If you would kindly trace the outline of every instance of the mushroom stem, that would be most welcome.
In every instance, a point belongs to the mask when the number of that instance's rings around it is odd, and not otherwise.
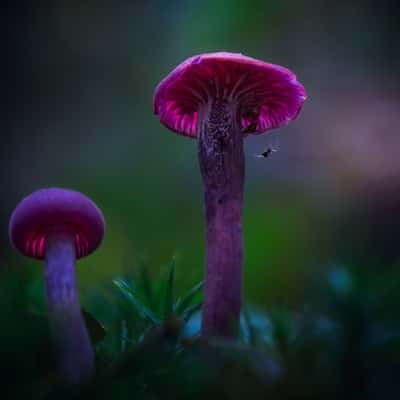
[[[205,290],[202,323],[202,333],[205,337],[216,336],[234,337],[237,333],[238,324],[240,317],[242,281],[243,247],[242,228],[242,214],[244,175],[245,166],[243,150],[243,141],[238,108],[236,104],[222,99],[215,99],[199,112],[198,153],[204,188],[206,223],[206,267]]]
[[[46,295],[48,307],[50,327],[55,347],[58,367],[64,380],[71,384],[79,384],[89,379],[94,371],[94,355],[89,336],[81,311],[77,293],[75,265],[76,256],[75,241],[73,235],[66,233],[54,233],[47,236],[46,241],[46,264],[45,273]]]

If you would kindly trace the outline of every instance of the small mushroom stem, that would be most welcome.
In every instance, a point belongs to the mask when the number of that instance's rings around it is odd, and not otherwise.
[[[237,104],[218,99],[211,102],[199,112],[198,139],[198,151],[200,167],[203,179],[205,204],[206,224],[206,269],[205,292],[202,321],[202,335],[206,337],[215,336],[233,337],[237,334],[241,305],[243,249],[242,224],[242,210],[245,164],[243,150],[243,140]]]
[[[74,237],[67,233],[51,233],[46,239],[46,264],[45,273],[46,295],[48,307],[50,327],[55,347],[56,359],[62,377],[67,383],[74,384],[82,383],[89,379],[94,374],[94,354],[87,330],[81,311],[77,293],[75,264],[76,254]]]

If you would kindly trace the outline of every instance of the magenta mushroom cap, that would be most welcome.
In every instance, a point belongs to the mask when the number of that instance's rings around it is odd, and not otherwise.
[[[307,96],[304,88],[297,80],[295,75],[288,69],[281,66],[268,63],[248,57],[238,53],[216,52],[194,56],[179,64],[156,88],[154,98],[154,113],[159,116],[161,123],[171,130],[179,134],[193,138],[197,138],[198,109],[213,99],[225,99],[231,102],[236,102],[240,108],[240,117],[243,130],[251,125],[255,125],[249,134],[260,134],[272,129],[284,126],[297,117]]]
[[[12,243],[20,252],[27,256],[39,259],[45,258],[45,240],[47,235],[54,232],[67,232],[72,234],[75,240],[76,248],[76,257],[81,258],[91,253],[99,246],[103,239],[105,226],[104,218],[101,212],[94,202],[84,195],[72,190],[57,188],[49,188],[36,191],[25,198],[18,204],[11,217],[9,227],[9,236]]]

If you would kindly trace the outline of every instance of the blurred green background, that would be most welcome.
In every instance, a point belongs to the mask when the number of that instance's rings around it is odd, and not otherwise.
[[[141,258],[148,258],[154,274],[176,254],[179,258],[178,285],[187,287],[202,278],[204,259],[204,230],[202,188],[197,159],[196,141],[176,135],[164,128],[153,114],[152,99],[154,88],[169,71],[186,58],[198,53],[222,50],[238,52],[293,69],[310,95],[298,119],[287,127],[261,136],[245,139],[246,179],[244,221],[245,245],[245,298],[248,303],[263,305],[301,305],[312,275],[335,263],[393,270],[398,263],[397,240],[400,236],[399,82],[399,18],[394,1],[230,0],[203,0],[91,1],[57,0],[5,6],[3,14],[7,43],[3,48],[2,72],[5,79],[8,97],[4,104],[7,116],[2,134],[0,179],[1,187],[0,238],[2,266],[42,278],[42,266],[17,254],[8,243],[7,227],[9,217],[18,200],[40,187],[61,186],[76,189],[91,197],[103,211],[108,226],[104,244],[95,254],[79,262],[79,284],[83,298],[115,276],[134,267]],[[266,160],[253,157],[268,144],[279,150]]]

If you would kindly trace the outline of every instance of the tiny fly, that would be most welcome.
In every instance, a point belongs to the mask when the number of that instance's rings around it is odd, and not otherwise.
[[[277,152],[277,150],[270,146],[268,148],[267,146],[261,154],[256,154],[255,157],[260,158],[268,158],[272,153]]]

